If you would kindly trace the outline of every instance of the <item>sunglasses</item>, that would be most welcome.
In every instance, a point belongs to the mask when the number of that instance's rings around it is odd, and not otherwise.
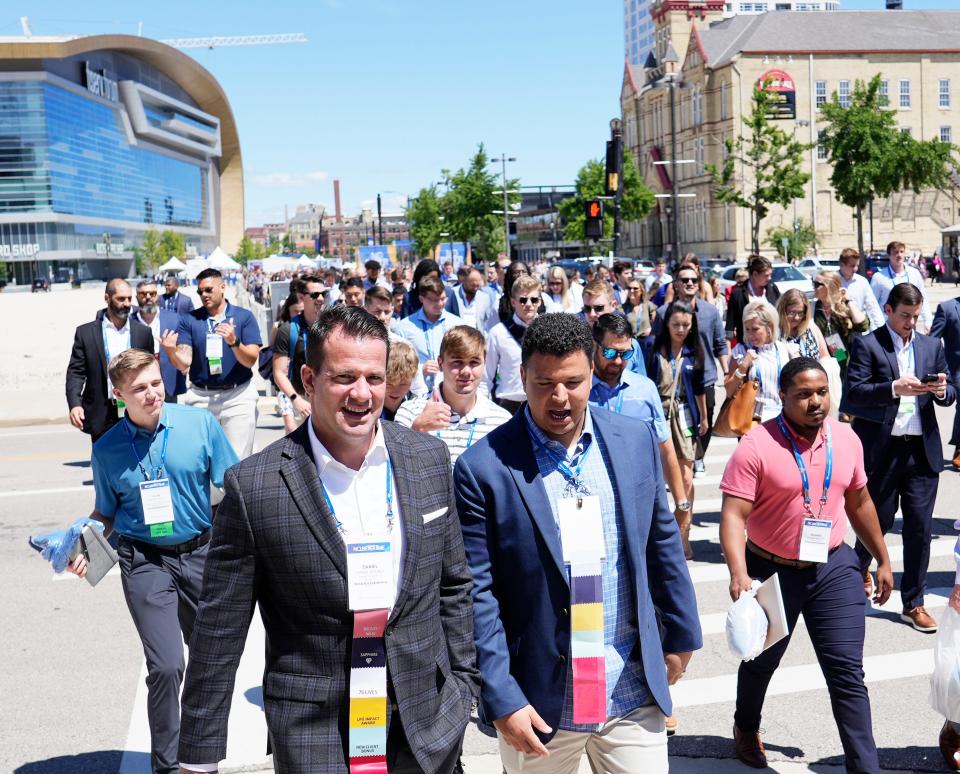
[[[584,313],[589,314],[591,311],[595,313],[600,314],[606,311],[606,304],[602,304],[598,305],[584,305],[583,310]]]
[[[316,292],[311,292],[304,294],[310,297],[311,299],[316,300],[320,298],[323,294],[323,292],[321,291],[314,291]]]
[[[197,288],[197,294],[199,295],[212,294],[216,288],[210,287],[205,288]]]
[[[150,292],[146,291],[141,291],[137,293],[138,296],[151,297],[155,297],[158,295],[157,291]]]
[[[629,292],[639,291],[642,289],[639,285],[635,286],[632,285],[627,288]]]
[[[694,285],[698,284],[698,278],[679,278],[677,281],[684,285]]]
[[[613,360],[619,357],[624,361],[628,361],[633,357],[634,351],[633,349],[623,350],[619,350],[615,348],[603,348],[601,353],[605,359]]]
[[[551,285],[562,285],[564,281],[557,279],[551,279],[548,284]]]
[[[529,304],[538,305],[541,300],[539,296],[534,297],[518,297],[517,300],[520,305],[525,305]]]
[[[812,284],[814,288],[817,288],[825,286],[825,283],[816,280],[812,280]]]

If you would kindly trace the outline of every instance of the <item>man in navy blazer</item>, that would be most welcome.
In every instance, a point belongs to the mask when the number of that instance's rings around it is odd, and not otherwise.
[[[960,384],[960,297],[941,302],[935,313],[929,335],[934,338],[940,338],[942,342],[951,380],[954,385]],[[949,443],[955,447],[954,451],[953,462],[954,467],[960,469],[960,406],[954,417],[952,433]]]
[[[165,402],[177,404],[177,396],[186,392],[186,378],[184,373],[180,371],[171,363],[167,354],[160,345],[163,334],[168,331],[175,331],[179,328],[180,313],[159,308],[157,300],[158,290],[156,283],[150,280],[144,280],[138,283],[136,291],[138,306],[131,314],[132,319],[150,328],[154,338],[154,351],[159,353],[159,363],[165,391]]]
[[[938,339],[915,332],[925,302],[921,290],[909,283],[895,285],[884,305],[887,324],[865,336],[853,338],[847,375],[847,389],[840,411],[855,416],[852,426],[863,444],[869,494],[876,505],[881,529],[885,535],[892,527],[898,506],[903,515],[902,539],[904,568],[901,580],[902,619],[921,632],[935,632],[938,624],[923,606],[932,529],[932,513],[938,485],[938,476],[943,467],[942,444],[933,404],[952,405],[957,395],[949,377],[943,346]],[[869,571],[870,554],[858,540],[856,547],[864,577],[865,590],[869,597],[873,584]]]
[[[664,718],[673,711],[668,686],[680,679],[691,654],[703,644],[696,603],[675,520],[667,504],[655,437],[645,421],[588,408],[594,342],[589,327],[575,315],[552,313],[541,316],[529,326],[523,340],[521,374],[528,400],[526,407],[463,454],[454,469],[454,485],[467,556],[473,578],[475,640],[482,679],[481,714],[497,728],[502,763],[507,772],[564,774],[577,771],[582,753],[587,752],[594,770],[668,771]],[[571,608],[575,604],[563,551],[574,547],[561,531],[558,516],[564,498],[581,498],[599,501],[606,558],[596,588],[602,584],[602,629],[596,642],[605,671],[605,696],[600,696],[604,721],[587,725],[575,723]]]

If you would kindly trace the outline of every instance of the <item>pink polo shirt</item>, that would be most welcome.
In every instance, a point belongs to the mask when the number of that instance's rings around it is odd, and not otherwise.
[[[747,535],[752,542],[769,552],[788,559],[797,559],[803,520],[805,514],[801,476],[789,442],[774,419],[763,423],[746,434],[727,463],[720,486],[722,492],[754,502],[747,522]],[[861,442],[849,425],[828,417],[826,421],[832,433],[833,459],[832,482],[821,518],[832,520],[830,548],[835,548],[843,542],[847,527],[844,494],[849,489],[860,489],[867,484]],[[794,435],[794,441],[806,465],[810,485],[811,509],[815,517],[820,511],[826,463],[826,439],[823,430],[813,445]]]

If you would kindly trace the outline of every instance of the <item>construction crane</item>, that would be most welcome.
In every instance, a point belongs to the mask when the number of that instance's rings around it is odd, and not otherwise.
[[[304,33],[286,33],[284,34],[277,34],[188,38],[167,39],[158,41],[169,46],[182,49],[201,48],[213,49],[217,47],[263,45],[278,44],[309,43],[308,39]]]

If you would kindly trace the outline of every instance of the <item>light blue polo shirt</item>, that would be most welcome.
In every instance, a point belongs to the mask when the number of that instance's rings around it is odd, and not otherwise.
[[[226,469],[240,461],[212,413],[203,409],[179,404],[164,404],[156,433],[141,429],[126,418],[112,427],[93,446],[92,465],[96,495],[95,510],[114,520],[114,527],[119,534],[134,540],[161,545],[174,545],[190,540],[211,527],[210,483],[222,487]],[[161,477],[169,478],[175,518],[172,535],[154,539],[144,521],[139,485],[144,479],[137,456],[152,479],[161,460],[165,430],[167,434],[166,451]]]
[[[662,401],[657,388],[651,379],[624,369],[620,382],[614,387],[610,387],[607,383],[594,375],[589,400],[590,406],[606,409],[616,413],[641,419],[650,424],[656,438],[661,444],[671,438],[662,407]]]

